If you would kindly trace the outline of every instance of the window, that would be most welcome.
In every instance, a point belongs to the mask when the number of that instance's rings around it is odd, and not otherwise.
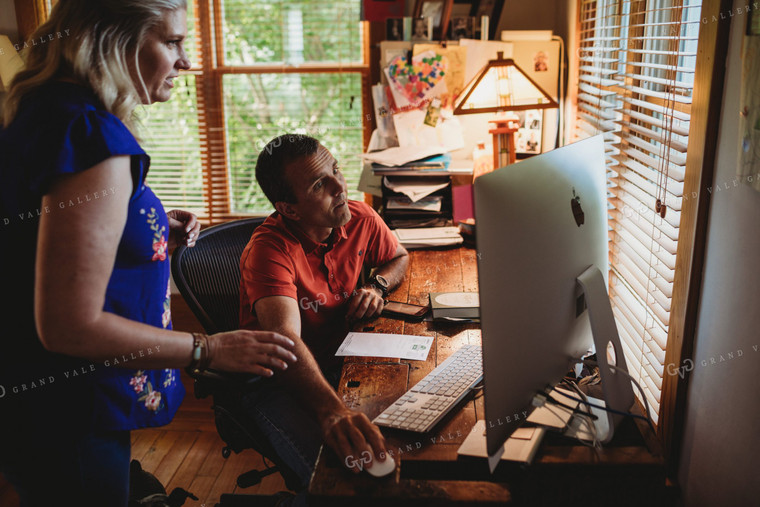
[[[601,133],[605,139],[608,174],[610,241],[609,291],[629,371],[640,382],[656,422],[661,414],[660,404],[665,372],[665,357],[676,274],[676,255],[682,206],[689,196],[683,194],[700,10],[700,0],[581,0],[579,12],[580,32],[576,136],[584,137]]]
[[[147,127],[147,150],[152,160],[148,181],[168,209],[178,207],[192,210],[205,220],[214,223],[247,214],[269,214],[273,208],[255,182],[254,170],[258,154],[269,140],[278,135],[293,132],[311,135],[319,139],[339,160],[347,180],[350,198],[362,199],[356,188],[361,170],[360,154],[364,148],[365,126],[363,84],[369,80],[366,39],[360,16],[360,0],[340,0],[328,3],[311,0],[278,0],[266,2],[248,2],[244,0],[188,0],[188,50],[194,68],[175,81],[174,95],[170,101],[145,108],[143,124]]]

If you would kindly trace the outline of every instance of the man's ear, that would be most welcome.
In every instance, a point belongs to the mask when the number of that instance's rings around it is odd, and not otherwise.
[[[282,215],[287,218],[293,220],[299,220],[300,216],[294,208],[292,203],[288,203],[283,201],[279,201],[274,204],[276,210]]]

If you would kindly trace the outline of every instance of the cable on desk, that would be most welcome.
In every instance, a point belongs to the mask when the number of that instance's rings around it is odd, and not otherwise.
[[[646,410],[646,418],[634,414],[630,414],[631,416],[645,419],[653,432],[656,432],[653,422],[652,422],[650,410],[648,402],[644,392],[639,383],[626,370],[615,365],[607,364],[610,368],[625,375],[637,388],[640,394]],[[582,362],[599,367],[599,362],[587,359]]]
[[[599,440],[596,425],[592,423],[591,416],[587,419],[584,419],[587,425],[589,433],[591,434],[592,440],[591,446],[597,449],[601,449],[602,447],[601,441]],[[586,408],[588,416],[594,415],[591,410],[591,408],[588,404],[588,400],[586,395],[573,380],[565,379],[565,384],[572,388],[582,399]],[[583,440],[579,438],[578,440],[585,444],[587,443]]]
[[[651,423],[648,418],[634,413],[621,411],[617,410],[607,407],[588,402],[584,402],[583,400],[569,395],[564,393],[556,388],[551,388],[556,392],[561,395],[567,398],[577,402],[582,403],[587,406],[597,408],[604,411],[621,415],[631,417],[638,418],[647,421],[651,426]]]
[[[594,420],[598,419],[598,416],[589,413],[577,408],[578,407],[573,407],[551,397],[546,393],[542,391],[537,391],[536,394],[537,397],[543,398],[542,402],[537,406],[534,397],[534,405],[539,407],[548,402],[562,407],[572,411],[572,413],[577,415],[584,416],[588,416]],[[554,387],[552,390],[556,390]]]

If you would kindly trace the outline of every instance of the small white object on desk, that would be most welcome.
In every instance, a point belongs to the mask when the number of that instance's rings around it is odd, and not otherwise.
[[[383,477],[391,473],[395,470],[396,466],[395,460],[393,458],[386,454],[382,461],[374,457],[374,452],[373,457],[372,466],[368,468],[365,467],[365,470],[371,475],[375,477]]]

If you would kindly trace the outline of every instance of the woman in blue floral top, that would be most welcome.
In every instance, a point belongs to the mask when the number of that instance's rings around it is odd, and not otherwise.
[[[26,56],[26,68],[15,77],[3,106],[4,121],[0,134],[0,283],[7,299],[0,307],[4,332],[0,336],[0,469],[18,491],[23,506],[127,506],[131,429],[168,424],[185,395],[176,368],[194,366],[269,375],[295,361],[290,340],[278,334],[242,330],[209,336],[171,331],[168,249],[177,244],[194,245],[200,226],[192,212],[166,211],[145,182],[150,160],[137,141],[133,113],[138,105],[169,100],[177,73],[190,67],[182,44],[187,32],[185,0],[61,0],[31,39],[36,41]]]

